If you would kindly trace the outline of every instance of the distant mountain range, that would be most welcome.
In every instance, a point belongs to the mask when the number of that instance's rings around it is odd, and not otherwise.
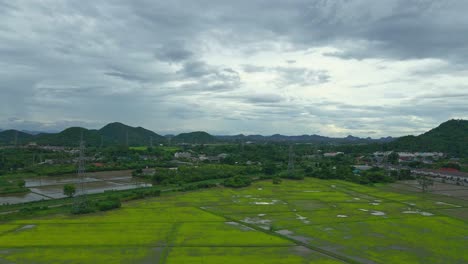
[[[154,132],[141,127],[133,127],[120,123],[117,122],[109,124],[98,130],[75,127],[68,128],[58,133],[27,133],[22,131],[12,130],[0,131],[0,145],[26,144],[32,142],[42,145],[73,146],[77,146],[82,135],[87,145],[92,146],[124,145],[133,146],[140,146],[145,145],[165,143],[178,144],[182,143],[199,144],[205,144],[221,142],[279,142],[314,143],[328,143],[345,144],[349,143],[358,144],[362,144],[374,142],[389,142],[395,139],[391,137],[378,139],[365,138],[361,138],[350,136],[343,138],[333,138],[315,135],[288,136],[277,134],[271,136],[253,135],[215,136],[203,131],[199,131],[174,135],[162,136]]]
[[[117,122],[109,124],[98,130],[75,127],[68,128],[58,133],[47,133],[33,134],[15,130],[5,130],[0,132],[0,145],[26,144],[32,142],[42,145],[73,146],[77,146],[82,135],[88,146],[100,146],[117,145],[140,146],[153,144],[168,143],[177,144],[181,143],[202,144],[222,142],[282,142],[340,144],[355,144],[384,143],[385,148],[406,151],[439,151],[449,153],[468,155],[468,120],[451,120],[428,132],[418,136],[407,136],[399,138],[388,137],[377,139],[349,136],[342,138],[337,138],[313,135],[288,136],[277,134],[269,136],[257,135],[214,136],[202,131],[163,136],[141,127],[133,127]]]
[[[377,139],[355,137],[350,135],[344,138],[336,138],[328,137],[317,135],[308,135],[292,136],[288,136],[277,134],[269,136],[257,135],[248,135],[248,136],[240,134],[241,135],[229,136],[218,136],[217,138],[222,141],[238,141],[267,142],[285,142],[308,143],[335,143],[340,144],[353,143],[357,144],[362,143],[373,143],[377,142],[379,143],[390,142],[396,139],[395,138],[389,137]]]

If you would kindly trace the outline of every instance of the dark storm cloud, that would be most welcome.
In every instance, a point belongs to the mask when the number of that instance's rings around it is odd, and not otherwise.
[[[177,127],[205,125],[208,131],[215,125],[211,120],[264,120],[258,124],[234,123],[228,128],[238,133],[237,125],[260,131],[278,129],[267,125],[277,120],[296,120],[301,123],[324,123],[356,130],[360,123],[365,131],[384,130],[398,134],[404,125],[416,131],[454,116],[463,116],[468,110],[463,101],[467,87],[463,80],[450,82],[453,87],[450,91],[428,81],[433,90],[426,93],[395,95],[402,102],[395,104],[365,102],[353,104],[337,101],[321,101],[316,98],[296,98],[295,90],[331,84],[336,76],[326,70],[301,66],[301,58],[282,57],[279,65],[260,65],[250,59],[263,52],[297,52],[305,54],[309,49],[325,46],[337,49],[325,54],[340,59],[384,58],[405,61],[409,59],[436,58],[445,63],[393,80],[350,85],[339,89],[356,89],[356,97],[367,88],[413,82],[435,76],[465,75],[468,56],[468,21],[466,14],[468,2],[459,0],[434,1],[306,0],[173,1],[52,1],[0,1],[0,124],[2,128],[16,125],[24,129],[67,126],[74,124],[93,125],[117,120],[162,130],[165,124]],[[272,91],[259,90],[253,84],[246,84],[243,75],[263,74],[274,76],[268,84]],[[285,96],[281,91],[293,85],[290,96]],[[391,122],[397,124],[398,129],[391,130]],[[8,117],[18,117],[18,121],[8,121]],[[230,53],[233,59],[222,60]],[[298,131],[285,124],[290,131]],[[310,128],[301,126],[303,132]],[[236,60],[243,60],[234,66]]]

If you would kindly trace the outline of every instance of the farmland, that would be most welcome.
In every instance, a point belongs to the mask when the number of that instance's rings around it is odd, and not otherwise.
[[[221,263],[468,263],[468,221],[466,213],[468,201],[431,194],[394,192],[384,187],[369,187],[342,181],[321,180],[308,178],[303,181],[284,181],[280,184],[273,184],[269,181],[260,181],[247,188],[238,189],[220,188],[184,193],[171,193],[160,197],[126,203],[118,210],[81,216],[55,215],[34,219],[23,219],[2,223],[0,227],[0,263]]]

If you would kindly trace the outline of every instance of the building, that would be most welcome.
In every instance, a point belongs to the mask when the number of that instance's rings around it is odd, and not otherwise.
[[[191,153],[187,152],[176,152],[174,155],[175,158],[178,159],[183,158],[187,158],[187,159],[191,158]]]
[[[324,157],[335,157],[339,155],[343,155],[345,153],[341,152],[332,152],[328,153],[324,153],[324,155],[323,153]]]

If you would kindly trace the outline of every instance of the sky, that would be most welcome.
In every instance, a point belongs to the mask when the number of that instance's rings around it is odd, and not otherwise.
[[[141,126],[162,134],[203,130],[213,134],[283,134],[287,135],[316,134],[331,136],[351,135],[365,137],[399,136],[422,133],[452,118],[468,120],[468,1],[464,0],[287,0],[211,0],[184,1],[172,0],[52,1],[0,0],[0,128],[47,131],[58,131],[71,126],[99,128],[115,120],[133,126]]]

